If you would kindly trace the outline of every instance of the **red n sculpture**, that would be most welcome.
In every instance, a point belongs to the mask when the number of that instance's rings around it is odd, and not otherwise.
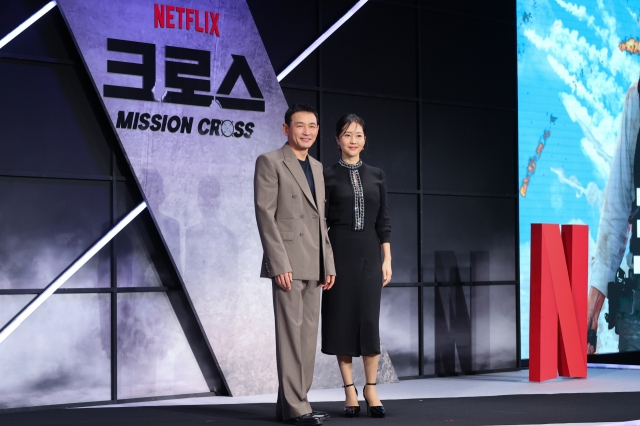
[[[563,225],[561,234],[558,224],[531,224],[530,333],[529,381],[541,382],[561,376],[579,378],[585,378],[587,374],[586,341],[587,336],[588,230],[587,225]]]

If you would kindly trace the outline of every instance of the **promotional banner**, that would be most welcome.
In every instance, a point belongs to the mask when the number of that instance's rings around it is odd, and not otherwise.
[[[233,395],[274,392],[276,364],[271,350],[273,346],[270,284],[258,278],[262,251],[255,227],[253,208],[253,173],[255,158],[260,154],[280,147],[284,141],[281,127],[287,106],[247,5],[237,1],[186,1],[176,5],[145,1],[101,1],[63,0],[58,3],[67,21],[118,134],[186,287]],[[173,389],[178,393],[208,391],[188,385],[189,389]],[[247,334],[247,330],[259,330],[263,332]]]
[[[640,169],[636,149],[640,119],[638,83],[640,76],[640,5],[631,2],[599,0],[568,2],[561,0],[519,0],[517,4],[520,234],[522,358],[529,358],[529,286],[531,241],[530,230],[533,223],[586,224],[589,228],[589,306],[586,321],[589,325],[587,352],[606,353],[640,349],[640,340],[634,330],[640,322],[640,302],[633,300],[639,277],[633,273],[633,257],[640,254],[637,226],[638,216],[636,189],[640,186]],[[640,271],[640,259],[635,268]]]
[[[165,4],[147,0],[132,1],[118,0],[101,1],[61,0],[59,4],[118,134],[193,303],[197,314],[233,395],[276,393],[277,385],[271,282],[259,278],[262,250],[255,222],[253,203],[253,179],[255,160],[260,154],[281,147],[286,140],[281,130],[287,105],[248,7],[243,0],[186,0],[180,3]],[[334,387],[341,384],[335,358],[324,356],[317,361],[315,386]],[[201,384],[193,382],[172,388],[172,393],[206,392]],[[383,356],[383,381],[398,380],[388,359]]]

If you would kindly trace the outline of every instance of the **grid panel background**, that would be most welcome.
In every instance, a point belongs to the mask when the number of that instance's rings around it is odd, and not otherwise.
[[[407,1],[371,0],[280,83],[288,103],[311,103],[319,112],[321,133],[310,153],[329,167],[339,159],[335,138],[335,123],[342,114],[356,113],[367,121],[367,146],[362,160],[385,171],[391,203],[394,278],[390,287],[413,287],[417,297],[386,297],[383,310],[415,314],[407,342],[401,343],[392,359],[402,378],[459,373],[460,365],[449,371],[434,365],[434,354],[443,343],[436,335],[437,299],[433,290],[439,286],[460,285],[467,289],[464,298],[473,325],[467,331],[476,348],[476,325],[482,323],[481,310],[506,302],[508,314],[501,317],[510,331],[507,342],[492,346],[493,352],[478,347],[473,354],[472,371],[490,371],[519,367],[518,261],[517,120],[515,3],[506,0],[486,1],[455,0],[443,5],[424,0]],[[324,0],[302,2],[279,0],[267,4],[258,0],[247,0],[277,75],[356,2]],[[291,37],[288,28],[301,29],[300,37]],[[475,288],[488,288],[480,299],[475,296]],[[290,25],[286,16],[297,17]],[[514,351],[504,349],[511,343]]]

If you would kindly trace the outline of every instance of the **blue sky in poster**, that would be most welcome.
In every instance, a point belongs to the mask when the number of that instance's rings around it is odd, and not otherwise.
[[[620,49],[620,43],[640,38],[640,2],[623,0],[606,1],[596,0],[573,3],[560,0],[522,0],[517,2],[519,151],[521,293],[522,357],[528,359],[530,223],[581,223],[589,225],[591,257],[597,236],[601,208],[609,174],[610,162],[615,150],[625,96],[628,89],[640,76],[640,55]],[[617,351],[617,335],[607,331],[601,318],[599,334],[599,353]],[[535,171],[530,177],[528,186],[522,187],[532,158],[535,158]],[[601,316],[607,311],[606,304]]]

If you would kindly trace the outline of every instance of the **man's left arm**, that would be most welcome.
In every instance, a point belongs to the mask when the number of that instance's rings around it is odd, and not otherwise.
[[[325,221],[322,217],[323,226],[325,227],[324,250],[325,274],[326,275],[325,282],[322,286],[324,290],[329,290],[334,285],[336,272],[335,271],[335,267],[333,253],[330,241],[329,240]]]
[[[326,219],[328,212],[329,199],[324,199],[319,209],[319,213],[320,221],[324,236],[321,235],[323,245],[323,249],[325,270],[325,282],[322,286],[324,290],[329,290],[335,282],[335,274],[336,276],[334,258],[331,243],[328,236],[328,229]],[[324,189],[324,175],[322,172],[322,181],[321,183]],[[329,197],[331,195],[327,195],[323,190],[325,197]]]

